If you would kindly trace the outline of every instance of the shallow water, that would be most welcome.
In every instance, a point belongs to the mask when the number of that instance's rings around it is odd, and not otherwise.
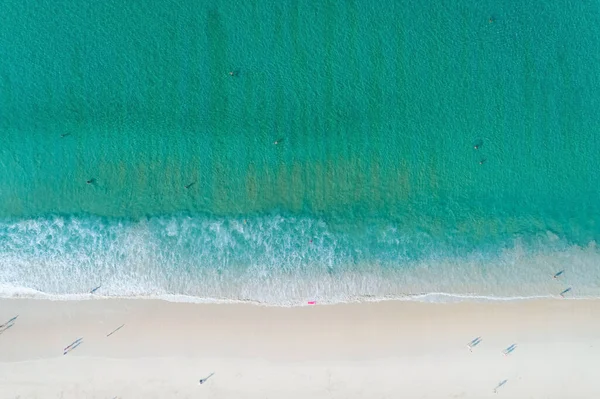
[[[600,10],[588,4],[518,4],[491,2],[326,1],[317,3],[290,1],[160,1],[123,4],[110,0],[95,5],[77,0],[49,3],[8,1],[0,18],[0,234],[0,291],[6,295],[33,291],[56,295],[84,293],[101,283],[103,295],[167,295],[286,304],[313,298],[331,302],[361,298],[385,298],[434,292],[497,297],[547,296],[573,285],[573,297],[600,295],[600,254],[595,245],[599,235],[600,172],[595,163],[600,150],[600,73]],[[561,282],[549,278],[561,269],[567,270]]]

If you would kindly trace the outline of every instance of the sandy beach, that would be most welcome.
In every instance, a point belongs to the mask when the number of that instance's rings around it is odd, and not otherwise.
[[[439,304],[408,302],[389,302],[284,308],[237,304],[230,305],[175,303],[153,300],[123,300],[101,299],[69,302],[21,299],[0,299],[0,324],[18,315],[12,326],[0,335],[0,398],[370,398],[595,398],[600,397],[600,381],[597,368],[600,357],[600,301],[572,300],[549,300],[514,302]],[[80,337],[81,344],[64,355],[63,349]],[[480,336],[482,341],[469,351],[466,344]],[[505,357],[502,351],[516,343],[513,351]],[[215,374],[200,386],[197,381],[211,374]],[[493,389],[506,380],[495,394]],[[107,337],[114,330],[124,324],[122,328]]]

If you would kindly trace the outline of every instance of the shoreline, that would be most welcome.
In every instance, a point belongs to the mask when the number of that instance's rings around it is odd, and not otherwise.
[[[403,301],[284,308],[238,304],[201,304],[113,299],[90,301],[52,301],[25,299],[0,299],[0,324],[17,315],[13,327],[0,334],[0,380],[8,398],[50,397],[77,398],[88,396],[130,398],[178,397],[253,398],[278,397],[299,398],[384,398],[400,394],[404,397],[470,398],[494,397],[493,388],[505,378],[509,381],[498,391],[512,398],[553,397],[591,398],[600,396],[600,384],[594,374],[594,364],[600,356],[600,300],[552,301],[430,303]],[[78,338],[83,338],[82,344],[65,355],[62,350]],[[482,343],[469,351],[466,346],[475,337],[482,337]],[[505,357],[501,352],[512,344],[517,344],[516,351]],[[212,372],[216,374],[200,387],[196,382]],[[122,328],[107,337],[109,333],[124,324]]]
[[[567,296],[553,295],[513,296],[501,297],[502,296],[459,294],[438,292],[381,297],[367,296],[352,298],[342,301],[329,301],[316,298],[307,298],[302,302],[279,303],[261,302],[257,300],[250,300],[214,298],[206,298],[186,295],[172,294],[125,296],[114,295],[116,296],[87,293],[73,294],[49,294],[24,288],[20,293],[10,295],[0,294],[0,300],[24,300],[70,302],[101,300],[153,300],[171,303],[182,303],[212,305],[252,305],[261,307],[292,308],[318,305],[323,306],[329,306],[349,304],[359,304],[389,302],[409,302],[438,304],[471,303],[521,302],[545,300],[576,300],[591,301],[600,300],[600,296],[579,296],[571,295]]]

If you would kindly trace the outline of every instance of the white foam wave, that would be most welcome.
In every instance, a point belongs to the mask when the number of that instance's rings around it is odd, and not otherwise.
[[[224,303],[239,302],[278,306],[298,306],[314,300],[321,304],[389,300],[415,300],[433,302],[496,300],[520,300],[555,297],[570,286],[569,298],[598,298],[600,290],[600,252],[593,241],[583,246],[572,244],[552,233],[541,234],[538,240],[526,245],[521,237],[480,250],[436,250],[431,237],[416,232],[414,237],[388,226],[355,237],[346,232],[334,231],[323,221],[275,216],[243,220],[177,217],[136,222],[112,221],[90,218],[68,219],[58,218],[31,220],[0,224],[0,232],[4,236],[0,253],[0,297],[24,297],[63,300],[78,300],[102,297],[123,298],[152,298],[184,302]],[[558,270],[565,271],[559,280],[550,278]],[[101,283],[101,288],[94,296],[87,293]]]

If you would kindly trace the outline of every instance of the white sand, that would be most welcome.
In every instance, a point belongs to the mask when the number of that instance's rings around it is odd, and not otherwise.
[[[12,299],[0,301],[0,324],[18,314],[15,325],[0,335],[0,398],[241,398],[245,399],[382,398],[600,398],[600,301],[568,300],[446,304],[395,302],[290,308],[259,307],[252,305],[203,305],[144,300],[95,300],[70,302]],[[62,349],[80,336],[84,343],[64,357]],[[470,353],[465,345],[479,335],[484,340]],[[504,358],[501,351],[513,343],[518,345],[513,353]],[[204,385],[198,385],[198,379],[216,372]],[[124,323],[124,327],[109,338],[105,335]],[[507,383],[494,394],[493,388],[506,378]]]

